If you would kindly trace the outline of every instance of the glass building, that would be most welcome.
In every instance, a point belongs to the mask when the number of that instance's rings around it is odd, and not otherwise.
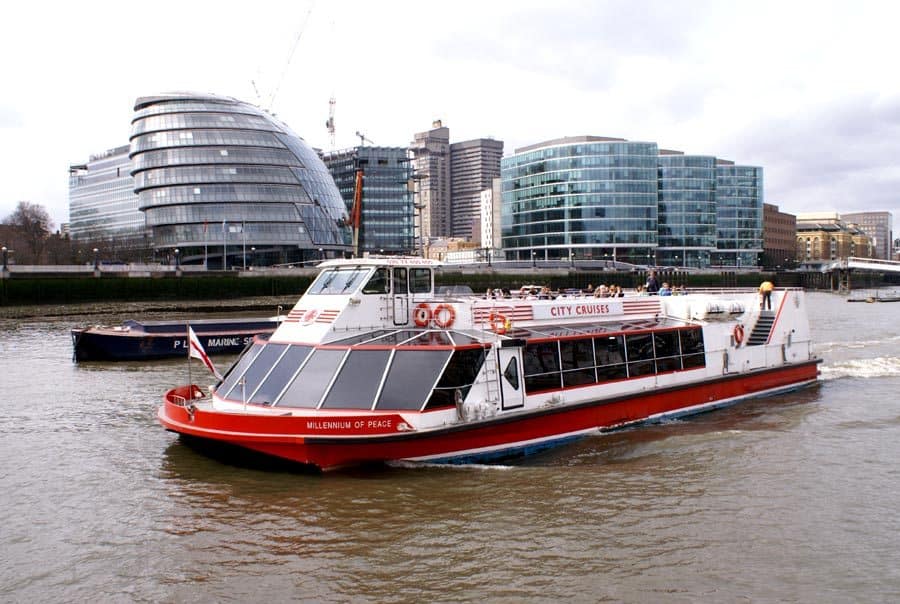
[[[344,201],[348,214],[352,211],[356,186],[356,171],[363,170],[363,179],[359,251],[392,254],[414,254],[414,217],[412,192],[409,185],[412,176],[411,165],[406,148],[395,147],[359,146],[354,148],[325,154],[324,161],[333,178]]]
[[[511,260],[578,259],[615,260],[641,264],[652,263],[657,246],[658,180],[658,148],[656,144],[593,136],[580,136],[553,140],[517,149],[514,155],[502,160],[502,239],[507,258]]]
[[[762,226],[763,220],[763,171],[761,167],[744,166],[736,165],[731,161],[719,159],[716,166],[716,226],[717,248],[711,263],[719,266],[746,267],[757,266],[763,250]]]
[[[134,184],[154,248],[168,253],[179,247],[183,263],[206,263],[212,268],[315,261],[322,255],[342,255],[350,249],[345,205],[323,161],[306,143],[281,122],[259,108],[232,98],[188,93],[175,93],[136,99],[130,144]]]
[[[72,240],[93,241],[105,240],[118,242],[126,245],[143,241],[145,232],[144,214],[139,210],[139,198],[134,192],[134,183],[131,173],[131,162],[129,158],[129,147],[124,145],[90,157],[86,164],[71,165],[69,169],[69,227]]]
[[[656,264],[664,266],[693,267],[698,268],[710,266],[712,254],[716,251],[716,176],[716,158],[712,156],[688,155],[676,151],[660,150],[658,161],[659,166],[658,217],[658,243]]]

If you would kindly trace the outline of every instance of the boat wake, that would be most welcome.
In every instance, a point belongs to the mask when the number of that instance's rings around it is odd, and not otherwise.
[[[900,358],[894,357],[878,357],[869,359],[856,359],[841,361],[833,365],[822,365],[820,378],[825,381],[849,377],[867,378],[875,378],[900,376]]]
[[[385,464],[390,467],[404,469],[414,469],[433,468],[470,471],[474,470],[493,471],[508,471],[516,469],[516,466],[496,464],[489,464],[467,463],[463,464],[441,463],[426,462],[404,461],[392,461]]]
[[[851,341],[845,341],[823,342],[815,347],[817,354],[829,353],[837,349],[863,349],[883,345],[890,345],[900,342],[900,335],[896,335],[887,338],[871,340]]]

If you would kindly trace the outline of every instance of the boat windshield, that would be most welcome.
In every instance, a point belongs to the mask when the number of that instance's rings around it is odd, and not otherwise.
[[[371,268],[359,267],[342,267],[340,268],[326,269],[318,276],[308,289],[306,294],[321,295],[344,295],[353,293],[364,281],[364,277],[370,272]]]

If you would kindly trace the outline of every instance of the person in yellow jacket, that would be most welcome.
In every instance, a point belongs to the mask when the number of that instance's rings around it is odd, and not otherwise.
[[[760,300],[760,310],[771,310],[771,296],[775,286],[771,281],[766,280],[759,286]]]

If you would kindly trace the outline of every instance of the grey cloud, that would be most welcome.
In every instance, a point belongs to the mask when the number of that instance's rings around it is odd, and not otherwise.
[[[766,170],[767,194],[772,193],[791,212],[792,199],[810,209],[867,210],[884,210],[896,213],[900,203],[900,99],[880,103],[872,97],[858,96],[810,111],[759,124],[720,144],[734,150],[740,162],[763,166]]]

